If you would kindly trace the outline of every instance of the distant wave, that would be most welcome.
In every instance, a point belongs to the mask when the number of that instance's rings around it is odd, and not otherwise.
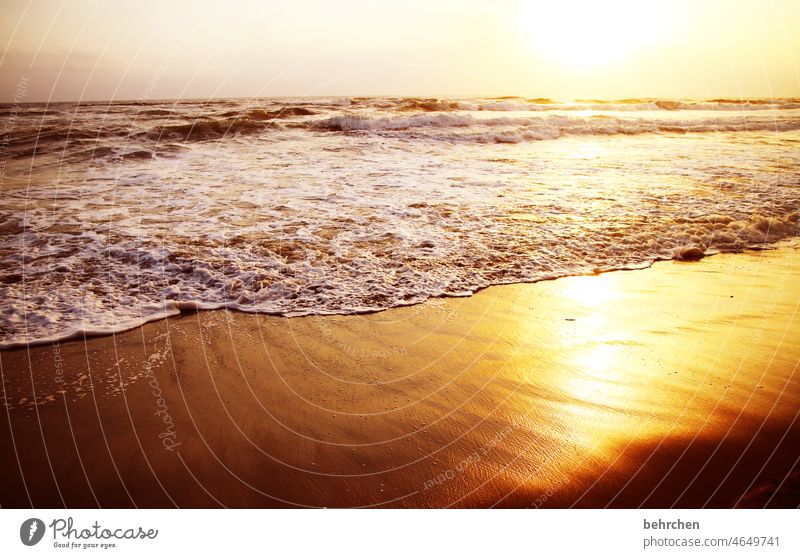
[[[206,120],[182,124],[164,125],[133,137],[139,138],[144,137],[153,140],[192,141],[219,139],[240,134],[250,134],[263,132],[269,129],[282,129],[279,124],[268,122],[261,118],[255,119],[235,117],[229,118]]]
[[[252,109],[241,111],[235,110],[231,111],[227,111],[219,115],[224,118],[237,118],[258,121],[281,119],[289,118],[299,116],[309,116],[317,113],[318,111],[303,107],[288,106],[283,108],[273,110],[261,109]]]
[[[213,141],[285,131],[402,134],[407,133],[409,138],[456,142],[509,143],[554,139],[568,135],[628,135],[652,133],[685,133],[796,130],[800,128],[800,99],[742,99],[678,100],[641,98],[613,100],[586,99],[567,103],[545,98],[504,97],[452,99],[418,97],[385,97],[290,99],[104,103],[67,103],[22,105],[0,105],[0,121],[6,130],[3,155],[14,159],[49,154],[74,160],[82,156],[97,157],[107,153],[116,158],[130,149],[155,156],[175,154],[175,149],[161,150],[158,144]]]
[[[740,111],[747,110],[787,110],[800,108],[800,99],[752,99],[748,100],[728,99],[717,99],[702,101],[688,100],[644,99],[600,100],[593,99],[570,102],[559,102],[546,98],[524,99],[516,97],[497,97],[483,100],[455,100],[431,98],[412,98],[397,100],[397,110],[404,111],[444,112],[455,111],[505,111],[512,112],[571,111],[653,111],[670,110]]]
[[[697,119],[659,119],[604,117],[576,117],[564,116],[477,118],[468,114],[422,114],[404,117],[384,117],[372,118],[354,114],[339,115],[316,122],[311,125],[320,129],[342,132],[367,131],[398,131],[418,129],[466,129],[470,133],[444,134],[429,133],[432,139],[460,141],[485,141],[514,142],[553,139],[567,135],[632,135],[652,133],[685,133],[763,131],[788,131],[800,129],[800,118],[783,119],[743,117],[720,119],[715,118]]]

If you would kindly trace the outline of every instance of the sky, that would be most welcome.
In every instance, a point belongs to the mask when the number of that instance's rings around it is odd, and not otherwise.
[[[0,23],[0,102],[329,95],[358,96],[375,95],[426,96],[513,95],[559,99],[656,97],[683,98],[800,97],[800,0],[545,0],[407,0],[403,2],[352,0],[226,0],[222,2],[163,0],[124,1],[110,0],[2,0]]]

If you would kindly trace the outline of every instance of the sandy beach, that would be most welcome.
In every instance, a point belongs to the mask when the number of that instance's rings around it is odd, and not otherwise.
[[[434,299],[420,305],[361,315],[288,318],[223,311],[188,313],[116,335],[0,352],[6,406],[0,428],[2,507],[307,507],[378,506],[401,507],[671,507],[798,506],[797,476],[800,442],[798,364],[800,360],[800,251],[795,240],[769,251],[719,255],[696,262],[661,262],[648,269],[489,288],[469,298]]]

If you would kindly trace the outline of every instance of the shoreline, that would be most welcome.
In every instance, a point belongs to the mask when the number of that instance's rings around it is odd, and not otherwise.
[[[756,251],[717,255],[695,262],[662,261],[630,274],[606,273],[488,287],[466,298],[441,298],[373,313],[289,318],[224,310],[184,313],[112,335],[0,351],[6,408],[0,443],[5,458],[0,504],[6,507],[271,507],[295,506],[484,507],[731,507],[739,505],[797,505],[795,475],[783,482],[798,467],[800,436],[798,416],[800,339],[800,251],[795,241]]]
[[[581,273],[561,275],[528,281],[523,280],[497,283],[478,288],[468,295],[451,295],[431,296],[423,301],[401,305],[375,309],[366,309],[362,311],[321,313],[313,312],[289,315],[255,310],[245,310],[236,307],[235,303],[210,304],[206,307],[195,301],[170,301],[165,303],[161,311],[134,323],[127,323],[114,327],[89,332],[81,330],[29,341],[23,341],[4,344],[0,341],[0,352],[26,349],[58,343],[65,343],[75,341],[83,341],[122,334],[143,327],[148,324],[171,318],[202,312],[229,311],[291,319],[296,318],[338,316],[351,316],[375,314],[429,303],[433,301],[471,297],[487,289],[517,285],[528,285],[574,277],[590,277],[610,273],[647,270],[659,263],[672,261],[683,262],[696,262],[723,254],[730,255],[776,250],[786,247],[800,247],[800,240],[796,237],[785,237],[773,242],[747,248],[739,252],[724,252],[720,251],[701,256],[662,258],[643,263],[638,266],[611,268],[597,271],[593,273]],[[690,253],[693,249],[684,250]]]

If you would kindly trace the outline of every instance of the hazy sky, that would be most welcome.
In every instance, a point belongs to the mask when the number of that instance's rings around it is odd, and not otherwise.
[[[800,0],[653,0],[532,1],[424,0],[389,1],[331,0],[120,1],[112,0],[2,0],[0,80],[1,101],[26,100],[124,99],[229,96],[334,95],[518,95],[564,99],[594,97],[741,97],[800,96]]]

